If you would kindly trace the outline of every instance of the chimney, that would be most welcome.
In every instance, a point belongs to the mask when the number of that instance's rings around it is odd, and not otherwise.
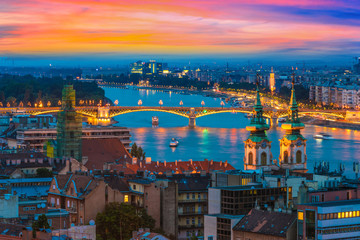
[[[133,166],[135,164],[137,164],[137,158],[133,157],[135,158],[132,158],[132,162]]]
[[[164,161],[164,165],[166,168],[166,161]]]
[[[142,168],[142,161],[139,161],[140,168]]]
[[[226,168],[228,163],[227,159],[224,164],[225,169]]]
[[[159,161],[157,161],[157,166],[159,166]]]
[[[210,165],[213,165],[213,160],[211,158]]]
[[[175,162],[175,166],[177,166],[177,159]]]
[[[193,162],[191,158],[190,160],[190,164],[193,165]]]
[[[222,165],[222,161],[220,161],[220,168]]]

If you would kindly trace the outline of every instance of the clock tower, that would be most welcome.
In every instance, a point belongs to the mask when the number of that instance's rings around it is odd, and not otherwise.
[[[245,142],[244,170],[256,170],[261,168],[266,171],[271,170],[270,166],[272,165],[271,140],[270,142],[267,136],[265,131],[269,129],[268,123],[267,125],[263,116],[263,107],[261,103],[259,91],[259,79],[257,79],[256,101],[252,112],[252,118],[249,125],[246,128],[246,130],[250,131],[250,135]]]
[[[294,72],[292,78],[292,83],[291,98],[288,111],[288,118],[286,122],[280,126],[287,132],[281,140],[280,138],[280,150],[279,163],[282,168],[290,169],[294,171],[303,172],[307,171],[306,165],[307,161],[306,148],[306,139],[301,135],[300,130],[304,128],[305,126],[300,120],[298,116],[298,106],[296,101],[294,85],[295,77]]]

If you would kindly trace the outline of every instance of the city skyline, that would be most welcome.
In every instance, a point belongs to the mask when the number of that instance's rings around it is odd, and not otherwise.
[[[134,1],[128,2],[107,0],[97,1],[75,0],[36,1],[19,0],[0,3],[0,55],[25,65],[41,63],[78,64],[93,64],[95,60],[99,63],[114,63],[120,60],[126,61],[147,58],[164,59],[181,62],[192,61],[227,61],[231,59],[244,61],[248,59],[256,61],[262,59],[269,62],[279,62],[305,60],[322,61],[326,63],[338,61],[350,63],[360,50],[359,38],[360,21],[359,6],[356,6],[356,1],[339,1],[335,0],[309,1],[238,1],[227,0],[226,2],[193,0],[185,1]]]

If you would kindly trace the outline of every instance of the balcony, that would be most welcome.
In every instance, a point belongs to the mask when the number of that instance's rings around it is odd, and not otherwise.
[[[180,216],[195,215],[202,215],[207,214],[207,211],[183,211],[185,212],[181,211],[178,211],[178,215]]]
[[[196,198],[198,199],[182,199],[180,200],[179,198],[178,203],[197,203],[206,202],[207,204],[208,199],[206,198],[207,199],[201,198],[203,199]]]
[[[204,224],[190,224],[188,225],[178,225],[178,229],[180,230],[181,229],[194,229],[203,228],[204,226]]]
[[[70,213],[77,213],[77,208],[73,207],[70,207],[66,210]]]

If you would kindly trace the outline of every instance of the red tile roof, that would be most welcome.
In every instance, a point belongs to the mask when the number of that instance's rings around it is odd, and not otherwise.
[[[126,163],[128,164],[115,164],[109,167],[113,170],[114,169],[118,171],[123,171],[125,175],[130,174],[134,174],[138,171],[145,171],[145,170],[156,173],[165,173],[170,171],[172,172],[181,174],[185,172],[198,173],[201,171],[205,171],[208,173],[215,170],[222,170],[224,171],[236,169],[226,161],[225,162],[219,161],[221,162],[211,161],[206,159],[203,161],[193,161],[191,160],[187,161],[165,162],[157,162],[151,161],[153,162],[145,164],[145,161],[141,161],[134,164]]]
[[[119,139],[115,138],[110,138],[108,139],[83,139],[82,144],[82,154],[84,157],[88,157],[88,161],[85,163],[85,167],[90,170],[94,170],[95,169],[99,170],[103,170],[104,163],[113,162],[117,162],[122,163],[127,162],[131,163],[131,156]]]

